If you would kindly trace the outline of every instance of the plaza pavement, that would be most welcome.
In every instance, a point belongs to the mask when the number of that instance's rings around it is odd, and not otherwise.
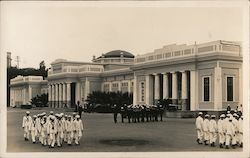
[[[26,110],[15,108],[8,108],[7,113],[7,152],[151,152],[180,151],[242,151],[241,148],[225,150],[227,149],[221,149],[217,146],[213,147],[202,145],[198,145],[196,142],[195,119],[164,118],[164,122],[129,123],[129,124],[125,118],[125,123],[121,123],[120,115],[118,115],[118,122],[116,125],[113,121],[113,114],[83,113],[84,133],[79,146],[74,146],[76,145],[69,146],[65,144],[60,148],[56,147],[52,149],[47,146],[43,146],[39,143],[33,144],[29,141],[24,141],[22,125],[22,118]],[[47,108],[42,110],[28,110],[31,112],[31,116],[44,111],[48,114],[51,109]],[[63,111],[65,110],[54,109],[55,113],[63,112],[67,114],[72,113]]]

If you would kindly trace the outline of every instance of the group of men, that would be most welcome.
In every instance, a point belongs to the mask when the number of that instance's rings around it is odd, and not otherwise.
[[[124,118],[128,119],[128,123],[146,122],[153,121],[159,121],[157,120],[163,121],[163,114],[165,109],[163,105],[159,104],[155,105],[128,105],[124,104],[124,105],[120,107],[120,108],[115,105],[114,106],[114,122],[117,123],[117,116],[119,112],[121,115],[121,122],[124,123]]]
[[[227,113],[225,114],[221,114],[219,119],[220,120],[216,121],[216,116],[214,115],[210,115],[206,114],[203,119],[203,113],[201,112],[198,113],[198,117],[196,119],[197,141],[198,144],[202,144],[203,141],[205,145],[209,145],[209,144],[213,147],[217,146],[215,144],[218,136],[219,147],[229,149],[229,147],[235,148],[236,146],[243,147],[243,116],[239,113],[232,111],[227,111]]]
[[[40,142],[43,146],[49,146],[50,148],[54,148],[56,143],[57,147],[62,147],[63,143],[68,143],[66,144],[71,145],[74,143],[79,146],[81,137],[82,139],[83,131],[83,123],[79,116],[74,113],[72,115],[64,115],[64,113],[56,114],[52,111],[49,112],[51,113],[47,116],[45,112],[35,115],[32,118],[29,111],[27,111],[25,116],[23,116],[22,126],[24,130],[24,137],[25,141],[26,141],[30,140],[30,136],[31,136],[31,141],[35,144],[36,142]]]

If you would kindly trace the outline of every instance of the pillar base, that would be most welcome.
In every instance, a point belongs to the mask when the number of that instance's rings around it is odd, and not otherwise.
[[[178,99],[172,99],[172,104],[177,104],[178,103]]]
[[[187,109],[187,99],[182,99],[182,106],[181,110],[184,111],[188,110]]]
[[[71,101],[66,101],[67,108],[71,108]]]
[[[160,99],[154,99],[154,105],[158,105],[157,104]]]

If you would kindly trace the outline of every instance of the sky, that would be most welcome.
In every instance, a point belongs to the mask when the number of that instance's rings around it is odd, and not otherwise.
[[[242,41],[243,35],[242,25],[243,21],[241,8],[237,7],[170,7],[166,6],[158,7],[151,6],[143,7],[138,6],[132,7],[107,6],[103,7],[99,5],[93,6],[78,5],[77,3],[71,3],[71,5],[61,5],[57,2],[52,3],[48,2],[38,3],[4,2],[1,6],[1,39],[2,53],[12,52],[12,66],[16,65],[15,57],[20,56],[20,68],[31,67],[38,68],[40,62],[44,60],[48,68],[51,62],[57,59],[65,59],[75,61],[90,62],[94,54],[97,57],[104,53],[118,49],[130,52],[135,55],[149,53],[168,44],[190,44],[207,42],[217,40]]]

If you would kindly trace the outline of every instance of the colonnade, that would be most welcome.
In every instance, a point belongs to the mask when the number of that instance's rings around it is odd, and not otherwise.
[[[48,99],[50,104],[48,105],[53,108],[57,108],[70,107],[71,99],[71,83],[69,82],[65,82],[67,83],[53,83],[49,84],[48,91],[49,97]]]
[[[161,100],[161,88],[162,90],[162,99],[166,99],[171,98],[173,102],[173,103],[177,103],[177,99],[181,99],[182,103],[182,110],[186,110],[187,106],[188,92],[188,71],[179,71],[177,72],[169,72],[159,73],[147,74],[145,77],[146,87],[145,85],[146,91],[146,97],[145,103],[148,104],[152,104],[156,103],[160,98]],[[194,97],[196,90],[196,76],[195,71],[190,71],[190,95]],[[177,73],[181,73],[181,96],[178,96],[178,80]],[[190,105],[195,103],[196,100],[192,99],[191,101],[190,99]],[[169,84],[169,75],[172,79],[172,84]],[[134,98],[134,104],[138,103],[138,102],[137,98]],[[169,93],[170,88],[172,92],[172,96],[170,98],[170,91]],[[162,85],[160,82],[160,77],[163,76],[162,79]],[[134,97],[138,95],[139,94],[134,94]],[[173,87],[169,87],[169,85],[171,86]]]

